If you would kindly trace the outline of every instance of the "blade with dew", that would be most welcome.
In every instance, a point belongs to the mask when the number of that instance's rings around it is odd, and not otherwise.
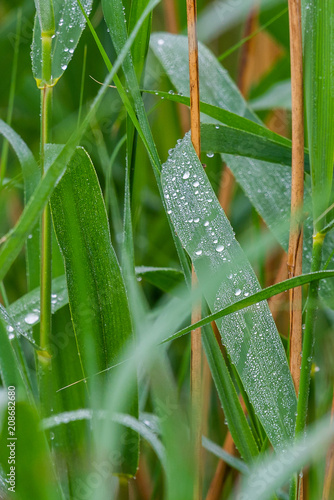
[[[52,214],[56,235],[64,258],[70,308],[84,376],[89,376],[105,369],[121,357],[127,343],[133,341],[133,334],[128,301],[121,271],[113,248],[111,244],[108,220],[101,190],[95,170],[89,156],[82,148],[78,148],[69,165],[65,174],[53,194],[51,201]],[[136,447],[132,446],[124,451],[125,459],[119,472],[134,475],[137,467],[139,442]],[[129,403],[129,412],[138,415],[137,393]],[[135,441],[136,433],[130,438]],[[136,380],[132,382],[136,387]]]
[[[232,229],[192,148],[188,134],[178,143],[168,160],[163,166],[162,181],[168,212],[181,241],[192,260],[201,288],[210,308],[216,310],[240,297],[259,291],[260,287],[254,272],[236,240]],[[285,441],[293,438],[296,407],[296,397],[284,350],[278,332],[266,302],[261,302],[240,312],[232,314],[217,322],[225,346],[237,370],[256,413],[275,449],[283,446]]]
[[[86,24],[85,18],[81,11],[77,0],[54,0],[53,4],[54,12],[54,24],[55,28],[54,35],[52,39],[52,69],[51,67],[52,80],[51,84],[55,84],[66,70],[75,50]],[[33,73],[38,86],[42,83],[42,50],[41,33],[40,16],[36,14],[33,34],[32,53],[31,51]],[[93,0],[82,0],[83,7],[88,16],[91,11]],[[49,0],[45,3],[53,3]],[[43,4],[44,2],[38,2]]]
[[[232,171],[237,181],[278,241],[287,252],[290,221],[290,206],[291,164],[280,165],[245,157],[222,154],[223,159]],[[244,99],[224,68],[220,65],[215,56],[203,45],[199,44],[201,99],[206,103],[223,108],[250,119],[259,124],[261,123],[248,107]],[[187,64],[187,40],[186,36],[158,33],[151,36],[151,47],[161,63],[177,91],[185,95],[189,95],[188,87],[189,83],[185,72],[179,70]],[[309,175],[305,173],[304,205],[305,209],[304,234],[303,271],[308,273],[311,267],[313,223],[310,214],[312,210],[311,179]],[[329,307],[334,308],[334,285],[332,281],[324,280],[321,284],[320,295]],[[329,233],[326,237],[323,250],[324,261],[330,256],[334,243],[334,233]],[[332,257],[329,267],[334,267],[334,261]],[[206,117],[202,117],[205,122],[213,121]],[[221,146],[221,153],[225,146]],[[211,74],[210,80],[206,77]]]

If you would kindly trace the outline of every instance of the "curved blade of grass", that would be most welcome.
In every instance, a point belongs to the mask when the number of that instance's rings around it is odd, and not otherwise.
[[[96,411],[89,409],[81,409],[74,411],[61,413],[48,418],[43,419],[40,426],[44,429],[53,429],[61,425],[66,425],[71,422],[86,420],[90,421],[94,419],[108,420],[115,421],[124,425],[137,432],[151,445],[157,456],[163,465],[165,464],[164,450],[161,442],[156,435],[156,433],[152,431],[148,425],[141,421],[141,419],[136,418],[131,415],[118,413],[111,415],[106,411],[102,410]]]
[[[239,300],[220,310],[205,317],[198,322],[188,326],[164,340],[164,342],[174,340],[192,331],[192,329],[204,326],[218,319],[238,311],[240,311],[250,306],[293,288],[314,282],[334,277],[334,271],[320,271],[318,272],[310,273],[291,278],[266,288]]]
[[[307,3],[307,8],[304,9],[304,60],[305,76],[305,101],[308,129],[308,139],[310,152],[311,166],[313,213],[315,221],[328,207],[331,194],[333,172],[334,150],[334,97],[332,76],[334,71],[334,58],[332,48],[334,44],[334,2],[326,2],[320,5],[317,1]],[[317,224],[317,232],[323,227],[324,219]]]
[[[82,124],[71,136],[63,149],[55,161],[50,166],[34,192],[18,222],[12,231],[7,235],[0,242],[4,244],[0,252],[0,281],[2,280],[13,262],[19,253],[25,241],[50,197],[57,183],[63,174],[69,161],[73,155],[76,147],[95,114],[109,85],[119,69],[139,30],[146,17],[159,0],[152,0],[140,18],[135,28],[120,52],[114,66],[110,71],[106,78],[104,83],[94,100]]]
[[[201,124],[201,134],[203,137],[203,143],[202,147],[203,151],[210,151],[251,157],[257,159],[264,160],[286,165],[291,164],[291,141],[284,137],[251,120],[238,115],[220,107],[209,104],[201,101],[200,106],[201,112],[212,118],[221,122],[224,126],[215,125],[206,123]],[[179,94],[172,94],[168,92],[143,90],[144,92],[156,95],[164,99],[184,104],[190,106],[190,98]],[[306,150],[305,159],[305,170],[309,172],[309,160],[308,153]]]
[[[72,57],[86,23],[83,15],[78,4],[77,0],[54,0],[54,36],[52,39],[52,66],[51,70],[52,78],[52,86],[56,83],[65,71]],[[39,11],[37,11],[38,15],[35,18],[35,23],[33,33],[32,54],[31,52],[33,73],[39,87],[42,80],[42,54],[41,25]],[[82,4],[88,16],[92,7],[93,0],[83,0]],[[46,2],[37,2],[43,6],[53,3],[49,0]]]
[[[210,308],[216,310],[241,296],[259,291],[260,287],[254,272],[234,237],[233,231],[215,195],[199,161],[194,152],[188,135],[177,145],[169,159],[163,166],[162,181],[168,212],[180,239],[192,260],[199,282]],[[278,448],[294,436],[294,429],[296,406],[296,397],[284,350],[278,333],[267,304],[261,302],[241,312],[232,314],[217,322],[224,343],[258,417],[274,447]],[[208,284],[208,275],[212,277]]]
[[[4,121],[0,120],[0,134],[2,134],[11,145],[19,160],[21,165],[24,184],[24,198],[26,204],[34,192],[34,191],[41,177],[41,172],[32,153],[20,136],[9,126]],[[27,267],[28,287],[30,290],[39,285],[40,263],[40,250],[39,246],[40,230],[38,223],[35,228],[33,228],[26,242],[27,250]]]
[[[116,363],[123,352],[126,344],[133,339],[133,335],[129,307],[123,279],[115,253],[111,244],[108,220],[102,194],[96,173],[89,157],[83,149],[78,149],[69,164],[66,172],[53,194],[51,201],[51,209],[56,235],[64,258],[70,306],[84,377],[105,369],[112,363]],[[137,467],[139,442],[135,447],[136,433],[126,437],[133,442],[125,451],[125,459],[119,472],[134,475]],[[137,397],[135,394],[130,406],[134,416],[138,415]]]
[[[249,468],[243,461],[228,453],[220,446],[215,443],[209,439],[203,436],[202,439],[202,445],[205,449],[213,454],[225,462],[231,467],[237,470],[243,474],[249,474]]]

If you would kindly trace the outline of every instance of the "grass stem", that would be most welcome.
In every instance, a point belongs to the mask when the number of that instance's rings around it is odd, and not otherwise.
[[[195,452],[197,471],[195,474],[196,481],[193,492],[193,500],[199,500],[202,498],[202,472],[201,447],[202,424],[201,420],[202,392],[202,358],[201,335],[200,329],[196,329],[191,334],[191,379],[193,426],[193,437]],[[198,60],[197,19],[197,9],[196,0],[187,0],[187,16],[188,38],[189,64],[190,94],[190,107],[191,137],[192,143],[199,159],[201,152],[200,121],[199,71]],[[192,321],[201,319],[201,305],[197,303],[193,306],[192,317]],[[192,273],[192,286],[197,287],[197,279],[193,268]]]
[[[51,260],[51,251],[52,247],[51,232],[51,216],[49,204],[47,204],[43,212],[42,217],[41,248],[41,284],[40,307],[40,345],[42,349],[47,349],[51,333],[51,283],[52,279]],[[51,69],[51,61],[52,33],[42,37],[42,66],[43,86],[41,89],[41,145],[40,150],[42,174],[44,176],[46,169],[45,152],[46,144],[50,143],[51,127],[52,97],[53,90],[51,79],[52,70]]]
[[[303,237],[302,220],[302,214],[304,187],[304,126],[303,103],[303,64],[302,41],[301,10],[300,0],[289,0],[290,53],[291,57],[292,116],[292,169],[291,192],[291,218],[288,257],[288,277],[291,278],[302,274]],[[302,342],[302,288],[290,289],[290,368],[297,395],[299,388]]]
[[[306,314],[305,329],[303,343],[301,368],[300,373],[300,380],[297,412],[296,425],[296,436],[303,432],[306,424],[309,390],[313,350],[315,323],[318,307],[318,301],[319,281],[315,281],[310,284],[308,298],[308,305]],[[312,263],[311,272],[319,271],[321,267],[323,243],[324,241],[324,235],[318,233],[313,239]]]

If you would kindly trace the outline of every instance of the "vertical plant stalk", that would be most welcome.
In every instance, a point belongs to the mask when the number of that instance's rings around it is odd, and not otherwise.
[[[43,212],[42,217],[41,248],[41,284],[40,307],[40,344],[41,348],[47,351],[49,341],[51,333],[51,282],[52,278],[51,261],[51,250],[52,246],[51,235],[51,216],[49,204],[47,204]],[[51,28],[47,33],[42,33],[42,75],[41,100],[41,146],[40,151],[41,159],[42,175],[44,175],[46,170],[45,153],[46,144],[50,142],[51,117],[52,103],[52,76],[51,67],[52,61],[51,57],[52,37],[54,33]],[[48,362],[48,355],[43,351],[39,353],[40,361]]]
[[[292,105],[292,169],[291,192],[291,217],[288,256],[287,264],[288,268],[288,277],[291,278],[302,274],[303,238],[302,215],[304,187],[304,125],[303,102],[303,66],[301,9],[300,0],[289,0],[289,17],[290,39]],[[298,287],[290,290],[289,294],[290,302],[290,368],[297,396],[299,389],[302,343],[302,288]]]
[[[201,420],[202,382],[202,359],[201,336],[201,328],[194,330],[191,334],[191,381],[192,403],[193,425],[193,439],[195,450],[197,473],[195,473],[196,483],[194,486],[193,495],[194,500],[200,500],[202,496],[202,473],[201,446],[202,424]],[[187,16],[188,38],[189,62],[190,100],[191,141],[199,159],[201,152],[200,123],[199,71],[198,60],[197,21],[197,9],[196,0],[187,0]],[[201,318],[201,303],[193,305],[192,318],[192,322],[197,321]],[[197,279],[193,268],[192,270],[192,285],[195,289],[197,285]]]

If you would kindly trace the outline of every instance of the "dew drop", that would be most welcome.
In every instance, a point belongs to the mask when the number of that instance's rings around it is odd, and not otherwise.
[[[7,326],[7,331],[11,333],[14,331],[14,328],[10,325]]]
[[[224,250],[224,246],[223,245],[219,245],[216,247],[216,251],[220,253],[221,252]]]
[[[202,250],[199,250],[194,253],[199,256],[200,255],[202,254]]]
[[[199,182],[197,181],[196,180],[193,184],[194,187],[198,187],[199,186]]]
[[[183,174],[183,179],[188,179],[190,177],[190,173],[191,172],[187,171]]]
[[[61,66],[61,68],[64,72],[67,68],[67,64],[66,66],[65,64]]]
[[[209,158],[210,158],[214,157],[214,153],[213,152],[209,152],[205,155]]]
[[[163,39],[159,39],[158,41],[158,45],[160,45],[160,46],[164,44],[164,40]]]
[[[209,226],[209,221],[206,221],[204,224],[205,227]]]
[[[29,313],[25,318],[25,322],[30,325],[32,325],[38,321],[39,320],[39,316],[37,314],[33,313]]]
[[[241,294],[241,290],[239,289],[238,288],[235,292],[235,296],[239,296]]]

